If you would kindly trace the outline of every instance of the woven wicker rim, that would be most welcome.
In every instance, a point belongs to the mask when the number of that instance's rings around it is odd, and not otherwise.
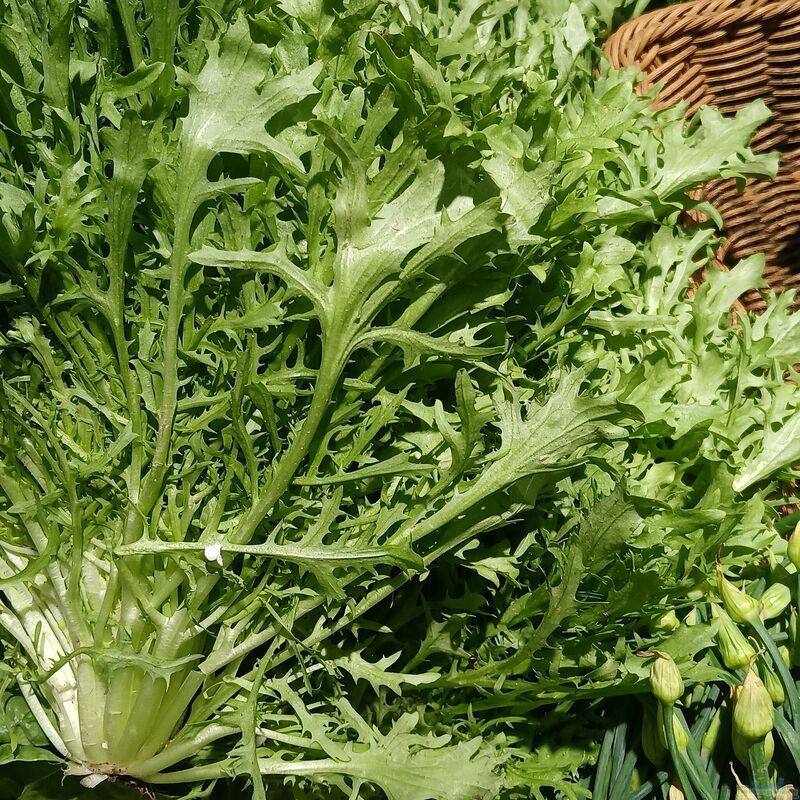
[[[635,65],[644,76],[637,89],[643,93],[661,87],[653,106],[664,107],[685,100],[690,114],[704,105],[714,105],[727,115],[762,97],[774,111],[774,116],[754,137],[753,148],[758,152],[782,151],[781,171],[774,181],[750,180],[744,193],[740,195],[732,181],[714,180],[691,193],[694,198],[712,202],[724,217],[726,240],[717,253],[715,267],[729,270],[730,263],[760,251],[768,257],[764,277],[775,291],[794,287],[800,290],[800,0],[782,0],[775,2],[752,0],[696,0],[654,11],[626,23],[608,39],[605,49],[609,60],[616,69]],[[764,308],[763,296],[753,291],[744,297],[745,306],[758,311]],[[703,215],[689,214],[686,221],[699,221]]]
[[[755,5],[736,0],[718,0],[710,2],[695,0],[665,9],[651,12],[629,22],[609,38],[606,45],[606,52],[613,65],[620,69],[635,62],[645,73],[654,55],[648,60],[644,53],[646,44],[674,40],[677,35],[684,34],[685,41],[673,41],[673,46],[678,48],[691,42],[690,33],[695,35],[705,31],[714,31],[756,18],[759,22],[784,17],[794,12],[800,12],[800,1],[792,0]]]

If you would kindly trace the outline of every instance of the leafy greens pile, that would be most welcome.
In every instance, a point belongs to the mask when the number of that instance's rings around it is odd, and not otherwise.
[[[620,1],[519,3],[235,2],[5,0],[0,31],[0,587],[6,692],[1,760],[59,760],[89,788],[118,778],[204,797],[216,781],[243,775],[262,799],[266,785],[289,796],[450,800],[582,791],[573,778],[598,750],[584,732],[565,743],[549,733],[577,700],[641,690],[649,670],[636,653],[646,626],[704,582],[719,548],[733,570],[773,538],[774,480],[789,478],[799,457],[800,398],[785,372],[800,360],[800,325],[785,295],[757,320],[731,317],[730,303],[761,280],[757,258],[688,291],[713,251],[712,231],[679,228],[690,190],[708,178],[772,175],[777,160],[750,152],[747,141],[769,113],[758,103],[729,120],[709,109],[687,126],[681,108],[654,113],[632,87],[635,76],[596,70],[595,38],[609,27]]]

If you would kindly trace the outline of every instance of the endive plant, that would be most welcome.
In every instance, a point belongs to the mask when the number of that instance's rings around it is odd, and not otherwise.
[[[696,262],[710,255],[709,233],[671,233],[691,188],[711,176],[770,175],[775,159],[751,154],[746,143],[769,113],[757,104],[730,121],[704,111],[703,126],[686,129],[680,109],[654,116],[625,75],[593,76],[592,35],[610,21],[611,4],[529,7],[307,2],[11,2],[2,5],[0,99],[0,616],[7,673],[32,714],[24,757],[42,757],[41,736],[87,787],[117,778],[164,786],[246,776],[263,799],[265,778],[315,784],[349,797],[380,790],[394,800],[464,800],[550,785],[571,793],[570,776],[588,755],[539,757],[526,732],[505,735],[507,698],[481,702],[508,677],[522,708],[554,700],[576,685],[574,673],[541,689],[532,679],[551,638],[584,608],[581,583],[606,592],[618,579],[618,553],[643,532],[657,538],[679,527],[664,504],[632,501],[625,480],[648,492],[651,410],[632,386],[652,354],[647,336],[617,357],[603,343],[612,308],[634,296],[656,304],[623,323],[628,334],[651,317],[661,326],[673,305],[686,317],[685,288]],[[753,260],[700,295],[699,339],[733,339],[716,327],[744,282],[757,283],[759,264]],[[610,654],[641,619],[616,600],[614,623],[600,627],[592,610],[574,627],[598,626],[597,651]],[[425,630],[408,645],[394,636],[410,620]],[[720,520],[702,507],[689,520],[695,528]],[[773,473],[761,466],[743,479],[744,490]],[[640,616],[656,620],[659,601],[647,596]],[[625,274],[627,263],[648,282],[646,292]],[[648,444],[627,455],[636,431]],[[785,398],[778,419],[795,411]]]
[[[326,88],[322,65],[287,34],[275,47],[253,41],[248,20],[238,14],[201,57],[191,49],[184,67],[161,61],[139,62],[140,47],[129,47],[135,70],[125,77],[104,76],[100,60],[90,85],[67,86],[66,65],[45,60],[39,153],[29,153],[36,180],[8,164],[6,194],[12,198],[6,258],[13,319],[4,339],[1,490],[3,495],[2,626],[16,646],[7,656],[20,665],[19,688],[45,735],[89,785],[115,774],[157,783],[190,780],[227,773],[348,775],[375,781],[391,792],[432,760],[476,758],[462,778],[468,790],[497,784],[481,743],[452,746],[412,735],[413,716],[393,730],[391,749],[375,738],[363,765],[346,743],[329,745],[324,716],[305,732],[258,726],[252,714],[267,671],[316,648],[436,560],[511,517],[519,504],[489,500],[522,479],[545,481],[583,460],[587,445],[621,434],[614,397],[582,397],[586,370],[564,371],[540,387],[525,383],[506,359],[506,333],[489,314],[470,316],[474,299],[457,297],[485,263],[480,242],[501,228],[500,199],[445,191],[446,162],[424,153],[427,121],[389,128],[398,111],[388,85],[367,105],[363,88],[346,97]],[[244,753],[209,771],[172,774],[169,768],[239,731]],[[269,683],[276,701],[308,720],[298,694],[286,683]],[[282,747],[321,749],[331,758],[287,763]],[[423,405],[430,381],[450,383],[450,401]],[[311,116],[310,108],[345,102],[334,125]],[[273,758],[249,756],[255,734],[278,745]],[[156,56],[161,37],[177,33],[154,19],[148,47]],[[400,777],[372,775],[381,759],[398,762]],[[205,35],[214,35],[217,20],[200,20]],[[509,261],[506,282],[518,268]]]

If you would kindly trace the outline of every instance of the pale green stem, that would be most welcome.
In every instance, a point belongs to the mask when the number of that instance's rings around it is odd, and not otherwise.
[[[767,760],[764,745],[764,740],[760,740],[750,745],[748,751],[753,783],[753,790],[757,800],[773,800],[774,795],[772,783],[769,773],[769,764]]]
[[[177,178],[178,189],[175,214],[173,247],[170,262],[170,274],[167,307],[167,317],[162,343],[163,385],[153,457],[146,475],[141,484],[138,507],[129,509],[123,533],[123,543],[130,543],[140,537],[143,527],[143,519],[149,515],[160,496],[164,479],[169,463],[169,454],[177,401],[179,360],[178,356],[180,327],[185,300],[184,280],[190,244],[191,225],[197,206],[198,186],[205,178],[210,155],[202,150],[197,151],[187,147],[184,152]],[[121,593],[120,622],[118,632],[119,642],[124,641],[125,631],[131,627],[139,612],[136,596],[124,585],[114,581],[113,590]],[[141,559],[133,557],[127,564],[135,581],[138,577]]]
[[[153,729],[163,712],[162,705],[168,686],[167,678],[157,675],[145,674],[138,690],[130,701],[133,705],[127,724],[119,736],[122,738],[114,742],[114,748],[124,764],[135,760],[140,750],[153,740]],[[160,632],[152,653],[154,659],[167,661],[176,657],[184,643],[184,633],[188,623],[186,610],[174,614]],[[162,740],[158,746],[164,745]]]
[[[66,586],[58,561],[54,559],[47,566],[45,571],[55,594],[56,605],[67,627],[75,649],[85,643],[83,636],[86,631],[86,623],[79,611],[75,606]],[[47,538],[37,521],[25,521],[25,528],[37,553],[41,554],[45,552],[48,544]],[[5,479],[4,473],[0,473],[0,484],[8,498],[15,504],[25,503],[29,499],[16,481]]]
[[[195,670],[183,679],[175,692],[171,692],[169,698],[165,698],[165,702],[160,711],[159,718],[154,728],[153,737],[160,740],[165,739],[187,712],[193,700],[202,686],[206,676]]]
[[[191,226],[198,203],[198,185],[204,180],[209,161],[209,154],[202,150],[196,151],[186,147],[177,178],[178,192],[175,215],[173,248],[170,261],[170,274],[167,304],[167,317],[162,348],[163,370],[163,386],[153,458],[142,486],[139,505],[142,515],[146,516],[153,508],[160,494],[164,476],[167,470],[177,399],[179,380],[179,335],[185,300],[184,280],[189,254]],[[124,542],[129,543],[133,540],[127,535]]]
[[[691,783],[690,783],[684,763],[684,755],[679,748],[676,741],[674,731],[674,724],[675,718],[673,712],[673,704],[663,705],[663,730],[667,743],[672,762],[680,783],[680,786],[687,800],[696,800],[696,796]]]
[[[87,760],[94,763],[102,763],[108,760],[108,748],[103,746],[105,742],[104,721],[104,711],[106,703],[106,688],[103,680],[97,673],[89,656],[79,655],[76,674],[81,738]]]
[[[293,761],[284,761],[261,758],[258,761],[260,773],[266,776],[277,776],[323,774],[335,774],[360,776],[360,770],[348,762],[331,759],[324,759]],[[236,774],[233,763],[228,759],[208,766],[191,768],[170,773],[152,774],[147,775],[146,780],[151,783],[161,785],[219,779]]]
[[[298,468],[307,454],[314,437],[328,410],[330,402],[344,364],[344,357],[335,349],[330,355],[324,357],[309,410],[300,430],[279,462],[262,497],[250,510],[229,539],[232,544],[246,544],[253,536],[258,526],[275,504],[283,495],[293,479]],[[214,573],[206,576],[198,582],[198,587],[192,598],[192,603],[195,608],[201,607],[210,592],[219,580],[220,574]]]
[[[129,765],[128,774],[149,782],[158,782],[158,773],[185,759],[194,755],[201,749],[214,741],[240,733],[238,728],[222,725],[210,725],[195,736],[183,741],[178,740],[164,748],[159,754],[140,762],[134,762]]]
[[[109,680],[108,699],[105,705],[104,714],[104,723],[109,749],[108,760],[112,763],[122,763],[124,756],[124,751],[119,747],[125,741],[129,718],[135,706],[138,702],[138,691],[143,677],[142,671],[132,666],[127,665],[114,668]]]
[[[56,750],[68,758],[76,756],[72,747],[68,747],[53,724],[30,685],[20,677],[18,683],[21,693],[38,724]],[[80,742],[73,742],[80,747]],[[77,754],[83,754],[81,749]]]
[[[197,691],[201,687],[196,686],[190,695],[188,691],[191,685],[187,681],[194,671],[188,673],[184,670],[172,674],[161,704],[157,718],[153,722],[150,732],[136,756],[137,760],[149,758],[157,753],[170,738],[175,728],[186,716],[192,701]],[[201,650],[200,644],[192,649]]]

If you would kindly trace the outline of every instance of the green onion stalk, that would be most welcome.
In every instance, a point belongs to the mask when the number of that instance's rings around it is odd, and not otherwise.
[[[758,600],[748,595],[725,578],[722,567],[717,565],[717,581],[719,592],[726,610],[734,621],[750,626],[767,652],[784,686],[786,697],[786,701],[791,719],[796,725],[800,720],[800,696],[795,682],[779,651],[778,647],[764,624],[761,617],[762,607]],[[783,603],[782,598],[777,603]],[[770,608],[770,613],[775,610]]]
[[[686,800],[698,800],[686,766],[685,753],[688,742],[688,733],[678,725],[674,712],[674,704],[661,705],[662,712],[661,716],[662,728],[668,749],[677,777]]]
[[[682,790],[687,800],[696,800],[698,796],[703,800],[714,800],[714,793],[700,751],[692,738],[683,716],[676,704],[684,692],[684,684],[679,670],[673,659],[666,653],[656,652],[650,672],[651,691],[659,703],[657,716],[658,728],[663,738],[663,744],[668,750]]]
[[[775,795],[774,785],[770,776],[769,767],[769,762],[766,755],[764,740],[759,740],[750,745],[748,750],[750,766],[753,784],[753,792],[757,800],[773,800]]]
[[[747,755],[753,779],[753,789],[758,800],[773,800],[774,790],[769,771],[769,758],[765,749],[765,739],[770,736],[775,724],[775,713],[772,699],[764,684],[752,668],[748,672],[742,684],[736,689],[733,716],[733,724],[734,734],[740,736],[747,743]]]

